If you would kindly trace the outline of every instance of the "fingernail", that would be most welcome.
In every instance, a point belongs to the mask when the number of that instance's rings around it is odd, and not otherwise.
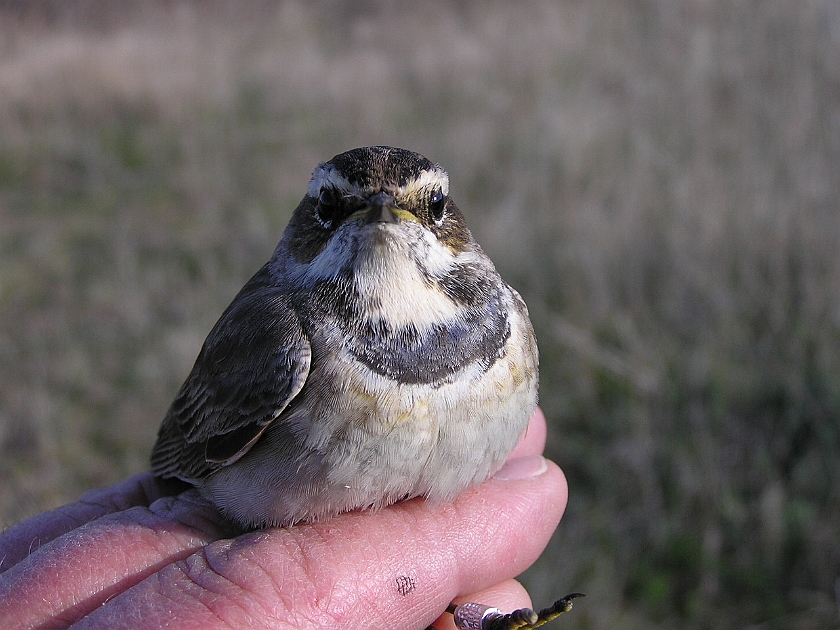
[[[493,477],[499,480],[506,481],[522,480],[536,477],[546,472],[548,467],[547,462],[544,457],[537,455],[526,456],[508,460],[505,464]]]

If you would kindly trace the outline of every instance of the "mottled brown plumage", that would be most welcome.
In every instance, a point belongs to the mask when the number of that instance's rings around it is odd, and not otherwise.
[[[245,285],[208,336],[192,370],[163,421],[152,456],[153,472],[162,477],[177,477],[196,485],[231,519],[244,526],[281,525],[325,518],[346,510],[383,506],[414,495],[445,502],[495,473],[516,444],[537,402],[537,349],[526,307],[517,293],[505,284],[472,236],[450,195],[448,177],[441,168],[414,152],[388,147],[368,147],[345,152],[316,168],[308,189],[270,261]]]

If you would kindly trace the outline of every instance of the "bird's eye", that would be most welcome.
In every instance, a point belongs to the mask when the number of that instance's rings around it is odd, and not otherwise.
[[[436,191],[432,198],[429,205],[431,211],[436,221],[441,221],[444,212],[446,199],[442,191]]]
[[[317,204],[317,214],[319,219],[325,226],[329,226],[334,218],[338,208],[338,198],[335,190],[331,188],[323,188],[320,193]]]

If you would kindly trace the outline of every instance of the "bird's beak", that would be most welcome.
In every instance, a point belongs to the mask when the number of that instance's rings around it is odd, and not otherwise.
[[[368,199],[368,206],[365,213],[365,224],[378,223],[399,223],[402,212],[398,210],[394,197],[387,193],[381,192],[374,195]]]

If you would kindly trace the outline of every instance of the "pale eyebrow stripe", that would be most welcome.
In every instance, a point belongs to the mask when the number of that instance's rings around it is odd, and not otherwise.
[[[306,194],[314,198],[318,196],[319,192],[325,185],[329,184],[341,191],[351,194],[357,194],[361,192],[358,188],[352,184],[331,165],[321,165],[315,169]],[[439,187],[445,196],[449,194],[449,177],[447,172],[437,165],[431,169],[422,171],[419,176],[400,187],[399,191],[410,196],[429,187]]]

